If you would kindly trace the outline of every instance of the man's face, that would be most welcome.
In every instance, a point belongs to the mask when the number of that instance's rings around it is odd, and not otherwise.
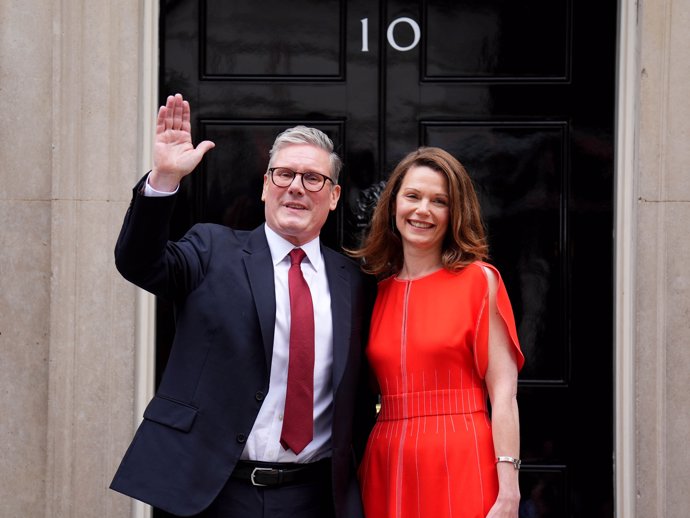
[[[265,204],[265,216],[267,225],[278,234],[293,244],[299,246],[313,239],[318,235],[327,218],[329,211],[335,210],[340,194],[340,186],[327,181],[323,188],[318,192],[309,192],[302,186],[302,175],[296,175],[289,187],[279,187],[274,184],[268,173],[264,177],[262,200]],[[331,177],[329,154],[326,150],[309,144],[293,144],[283,148],[274,155],[271,167],[286,167],[298,173],[313,172]]]

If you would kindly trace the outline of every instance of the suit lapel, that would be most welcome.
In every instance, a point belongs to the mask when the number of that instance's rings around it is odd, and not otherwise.
[[[350,279],[343,260],[337,253],[322,246],[330,292],[333,330],[333,389],[335,394],[340,383],[348,361],[351,326],[351,294]]]
[[[244,250],[245,254],[242,259],[247,273],[259,319],[265,352],[267,372],[270,372],[274,336],[276,307],[273,268],[272,260],[263,225],[251,232]]]
[[[266,360],[267,372],[270,372],[274,335],[276,306],[273,267],[272,260],[263,225],[250,233],[242,260],[248,276],[260,324]],[[351,328],[351,291],[349,275],[342,257],[326,247],[322,247],[331,298],[331,305],[333,332],[333,386],[336,391],[342,379],[348,359]]]

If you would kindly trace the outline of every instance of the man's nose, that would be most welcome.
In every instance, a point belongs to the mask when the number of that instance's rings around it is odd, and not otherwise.
[[[292,181],[288,187],[289,191],[294,191],[303,192],[304,190],[304,186],[302,180],[303,176],[303,173],[295,173],[295,175],[292,180]]]

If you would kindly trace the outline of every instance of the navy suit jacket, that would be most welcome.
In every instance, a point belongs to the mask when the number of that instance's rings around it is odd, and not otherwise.
[[[144,418],[116,473],[110,488],[177,515],[188,516],[201,512],[216,498],[234,469],[269,388],[276,304],[272,261],[263,226],[251,231],[238,231],[217,224],[197,224],[179,242],[168,241],[168,225],[176,197],[144,197],[140,192],[142,181],[136,187],[115,250],[116,266],[124,277],[141,288],[175,303],[176,329],[169,360],[156,394],[145,410]],[[355,443],[365,439],[375,408],[363,389],[361,370],[373,296],[373,281],[361,273],[356,263],[328,248],[322,247],[331,297],[333,325],[333,380],[332,473],[334,506],[338,517],[362,517],[361,503],[356,476]]]

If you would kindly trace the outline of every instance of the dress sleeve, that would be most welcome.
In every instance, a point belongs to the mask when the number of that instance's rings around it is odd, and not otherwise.
[[[491,265],[481,262],[476,264],[480,269],[484,279],[479,314],[475,336],[474,354],[476,369],[482,379],[485,377],[488,365],[489,321],[489,285],[485,268],[489,268],[497,274],[498,282],[496,300],[498,311],[507,329],[509,338],[515,350],[518,371],[522,369],[525,360],[519,344],[513,311],[505,286],[497,269]]]

